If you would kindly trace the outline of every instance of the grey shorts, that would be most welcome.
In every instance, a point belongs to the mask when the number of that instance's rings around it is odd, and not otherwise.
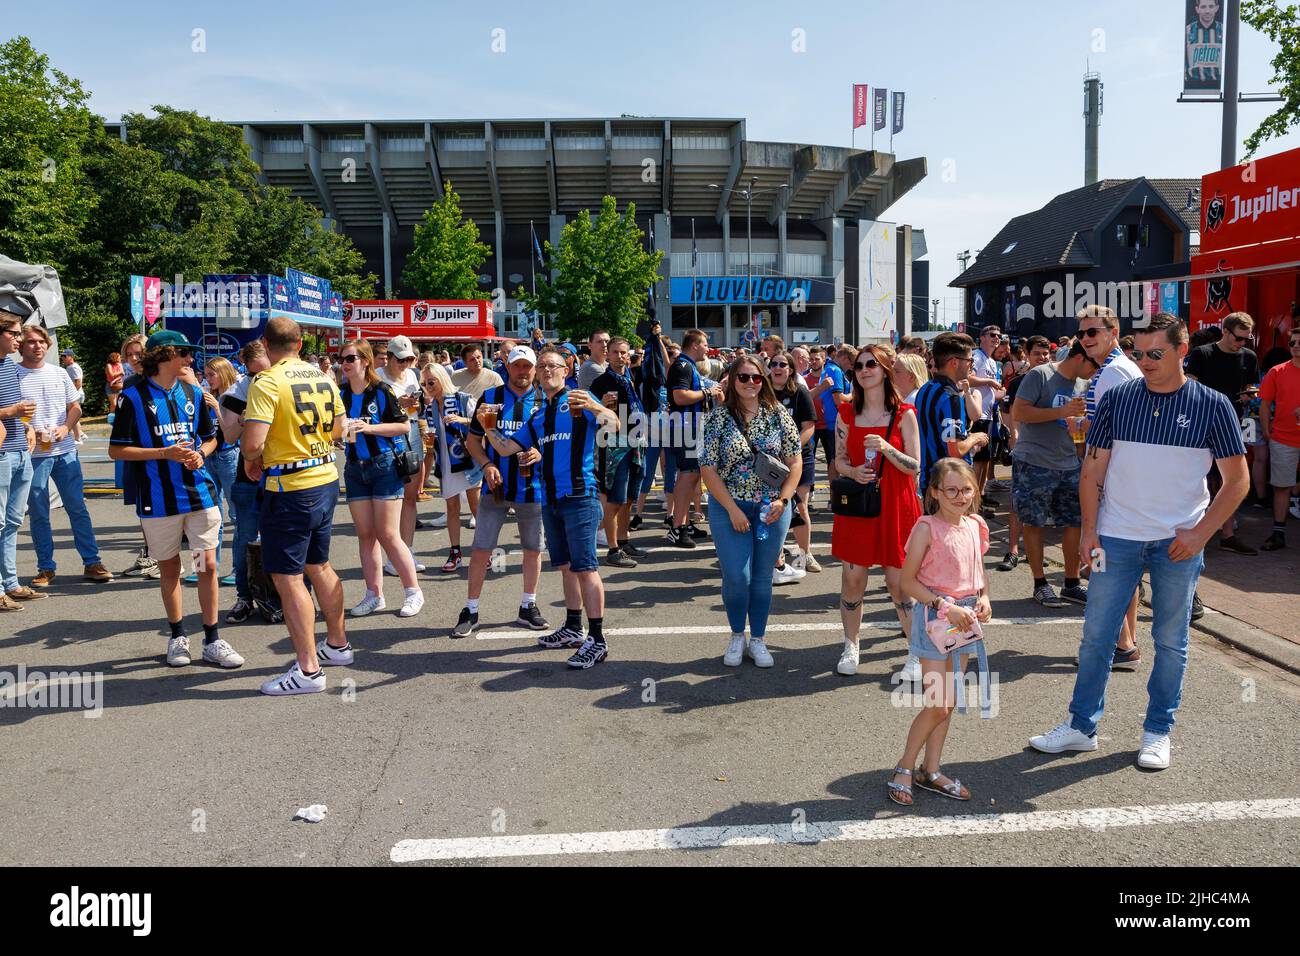
[[[1300,464],[1300,447],[1295,447],[1283,444],[1275,440],[1270,439],[1268,443],[1269,447],[1270,482],[1275,488],[1288,488],[1296,485],[1297,473],[1297,468]]]
[[[515,509],[522,549],[539,553],[542,549],[542,524],[540,503],[527,504],[497,503],[490,493],[481,494],[472,549],[491,551],[497,547],[501,530],[508,519],[508,511],[511,507]]]

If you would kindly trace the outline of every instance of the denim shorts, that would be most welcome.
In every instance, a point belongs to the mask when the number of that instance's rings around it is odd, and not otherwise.
[[[373,458],[363,459],[348,459],[344,471],[344,479],[347,502],[377,499],[382,500],[401,499],[404,494],[404,480],[398,475],[392,452],[386,452]]]
[[[1022,524],[1035,528],[1054,526],[1058,528],[1076,528],[1081,526],[1081,514],[1079,496],[1080,466],[1065,470],[1049,469],[1014,459],[1012,473],[1012,501],[1016,515]]]
[[[949,654],[939,650],[930,639],[926,629],[926,605],[916,602],[912,609],[912,624],[909,648],[909,655],[927,660],[942,661],[948,658]],[[976,595],[954,601],[953,603],[973,610],[978,600]]]
[[[572,496],[559,499],[555,505],[547,504],[542,505],[542,518],[552,567],[557,568],[566,565],[575,573],[598,569],[596,535],[603,516],[603,508],[595,496]]]
[[[334,510],[338,500],[339,486],[337,480],[320,486],[294,491],[264,491],[259,523],[264,571],[274,574],[296,575],[303,573],[306,565],[322,565],[328,563]]]
[[[602,469],[601,480],[601,491],[605,494],[608,504],[623,505],[637,495],[642,480],[644,465],[638,464],[639,454],[633,449],[612,447],[601,450],[600,461]]]

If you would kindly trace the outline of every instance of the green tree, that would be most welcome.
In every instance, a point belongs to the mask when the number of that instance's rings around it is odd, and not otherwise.
[[[1264,141],[1284,135],[1289,128],[1300,122],[1300,6],[1293,4],[1282,7],[1274,0],[1241,0],[1240,21],[1253,27],[1279,45],[1279,50],[1271,62],[1274,71],[1272,80],[1283,100],[1279,108],[1267,117],[1245,141],[1248,158],[1255,154]]]
[[[109,353],[119,350],[122,340],[139,330],[133,321],[111,313],[84,313],[68,326],[57,330],[60,350],[71,347],[76,354],[76,359],[83,371],[83,387],[87,396],[83,406],[83,414],[90,416],[102,415],[106,410],[106,380],[104,371]]]
[[[402,279],[420,296],[436,299],[485,299],[490,297],[478,289],[478,276],[484,262],[491,253],[491,248],[480,240],[480,232],[473,220],[464,218],[457,194],[453,191],[450,181],[444,181],[443,195],[426,212],[423,221],[415,227],[413,252],[408,256]]]
[[[599,214],[593,220],[590,210],[584,210],[563,228],[558,249],[545,243],[546,275],[537,274],[535,294],[521,288],[515,293],[526,309],[556,315],[556,327],[561,336],[578,341],[602,327],[611,333],[639,341],[634,335],[636,323],[643,313],[649,286],[659,279],[658,270],[663,252],[644,250],[644,234],[635,221],[635,205],[630,203],[623,214],[618,213],[615,197],[604,196]],[[551,272],[557,273],[554,283],[548,278]]]
[[[86,144],[103,135],[102,127],[86,106],[89,95],[78,81],[51,67],[48,57],[36,52],[29,39],[20,35],[0,45],[0,249],[15,259],[52,265],[61,271],[80,246],[82,231],[95,206],[95,196],[82,171],[82,153]]]

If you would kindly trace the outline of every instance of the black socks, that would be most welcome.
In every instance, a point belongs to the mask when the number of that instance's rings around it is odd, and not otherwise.
[[[214,642],[219,639],[219,625],[215,623],[211,625],[204,624],[204,645],[206,646]]]
[[[605,644],[605,638],[603,634],[603,617],[592,617],[588,616],[588,635],[596,644]]]
[[[1035,577],[1033,580],[1033,587],[1037,589],[1046,585],[1048,580],[1044,577]]]
[[[169,626],[171,631],[171,638],[186,636],[184,628],[183,618],[181,621],[169,622]]]
[[[1064,580],[1064,586],[1067,588],[1077,588],[1080,584],[1080,579],[1076,577],[1075,578],[1065,577]]]
[[[574,610],[566,608],[565,628],[577,632],[581,631],[582,617],[582,613],[581,609]]]

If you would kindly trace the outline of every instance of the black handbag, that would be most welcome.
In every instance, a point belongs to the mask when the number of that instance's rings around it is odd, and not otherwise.
[[[765,485],[775,490],[780,490],[783,486],[790,473],[789,467],[781,460],[760,450],[755,449],[748,436],[747,431],[733,412],[731,417],[741,436],[745,441],[752,455],[752,466],[756,475]]]
[[[875,518],[880,516],[882,508],[882,499],[879,484],[879,479],[865,484],[861,483],[850,477],[837,477],[830,484],[830,501],[833,514],[838,516],[868,518]],[[891,415],[884,441],[888,444],[896,416]],[[878,457],[883,460],[883,451]]]

